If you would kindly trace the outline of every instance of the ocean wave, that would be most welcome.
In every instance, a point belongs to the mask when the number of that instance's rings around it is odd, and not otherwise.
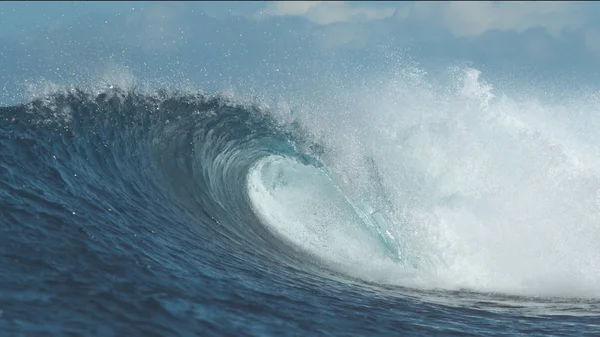
[[[374,143],[353,144],[340,135],[354,126],[344,122],[328,130],[320,115],[295,112],[297,119],[283,121],[269,109],[217,95],[171,93],[164,91],[146,94],[113,86],[97,94],[75,89],[44,96],[25,104],[2,108],[0,131],[2,226],[3,245],[0,249],[7,268],[3,275],[19,275],[36,270],[40,278],[17,277],[5,283],[7,289],[38,288],[37,301],[54,292],[53,284],[84,284],[103,272],[114,287],[131,268],[138,276],[160,272],[185,280],[200,279],[197,284],[246,275],[295,279],[300,288],[326,281],[359,284],[366,293],[375,286],[380,291],[394,291],[434,302],[447,297],[446,291],[467,291],[454,304],[484,300],[499,304],[514,295],[594,297],[597,271],[565,268],[559,251],[558,265],[525,271],[540,258],[553,258],[544,244],[561,244],[560,237],[549,233],[530,234],[538,237],[521,256],[503,255],[511,247],[498,246],[498,240],[513,241],[511,230],[522,237],[538,225],[530,216],[529,228],[513,227],[524,223],[502,214],[514,214],[510,204],[500,203],[509,213],[481,213],[509,192],[500,187],[512,185],[509,174],[501,185],[476,186],[457,171],[471,159],[484,153],[506,156],[482,137],[495,133],[496,139],[528,141],[524,147],[513,144],[511,157],[523,161],[542,150],[547,159],[570,159],[539,134],[514,131],[528,126],[496,111],[490,96],[476,94],[486,105],[471,105],[489,125],[485,132],[468,134],[459,128],[452,132],[451,125],[478,122],[468,110],[453,116],[432,115],[419,121],[406,114],[390,124],[397,129],[391,135],[381,131],[370,135],[377,143],[377,151],[368,151]],[[489,182],[506,171],[478,172],[494,162],[480,161],[468,171]],[[499,214],[498,220],[515,220],[515,224],[485,229],[481,219],[489,219],[488,225],[501,226],[488,215]],[[579,276],[574,290],[564,283],[567,272]],[[460,142],[473,139],[471,154],[461,153]],[[87,291],[104,293],[106,285],[86,286]],[[437,151],[441,157],[423,157],[424,151]],[[576,262],[583,267],[593,262],[584,257]],[[524,184],[523,191],[535,192],[535,185]],[[391,147],[384,136],[401,143]],[[115,296],[130,296],[125,289]],[[443,163],[457,165],[443,170]],[[505,238],[489,237],[501,233]]]

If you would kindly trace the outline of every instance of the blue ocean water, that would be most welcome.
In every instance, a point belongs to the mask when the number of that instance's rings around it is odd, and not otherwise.
[[[280,157],[296,164],[281,164],[294,172],[307,168],[310,175],[323,170],[318,151],[302,152],[298,149],[319,148],[318,144],[308,144],[301,128],[278,124],[266,111],[219,96],[168,93],[144,94],[113,87],[98,94],[75,90],[61,92],[20,105],[2,108],[0,128],[0,233],[0,311],[0,330],[3,336],[199,336],[335,335],[494,336],[596,336],[600,331],[600,304],[597,299],[581,297],[504,295],[499,293],[466,290],[425,289],[372,282],[340,271],[271,229],[252,202],[253,191],[247,187],[258,162]],[[279,188],[292,185],[293,174],[280,171]],[[311,215],[299,212],[306,219]]]

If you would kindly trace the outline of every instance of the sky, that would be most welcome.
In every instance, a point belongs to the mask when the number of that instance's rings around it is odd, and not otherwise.
[[[397,62],[415,62],[429,71],[460,65],[474,66],[489,77],[513,77],[574,85],[597,85],[600,59],[600,2],[349,2],[296,1],[292,2],[0,2],[0,103],[5,104],[24,99],[23,88],[46,81],[60,85],[78,85],[83,79],[98,78],[110,73],[126,74],[167,87],[184,83],[209,90],[222,90],[225,85],[257,84],[275,90],[290,90],[294,87],[315,85],[322,76],[351,76],[355,81],[376,71],[383,71]]]

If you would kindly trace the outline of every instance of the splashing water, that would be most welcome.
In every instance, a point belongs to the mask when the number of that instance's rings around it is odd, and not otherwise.
[[[441,84],[430,80],[425,72],[413,69],[403,69],[375,85],[370,82],[320,103],[320,108],[303,101],[310,108],[298,113],[298,121],[329,149],[321,157],[334,181],[353,200],[381,227],[377,240],[391,243],[399,261],[377,267],[378,260],[366,252],[377,246],[364,239],[361,243],[370,247],[349,244],[345,246],[359,263],[353,266],[351,273],[365,279],[395,284],[450,289],[466,288],[480,291],[530,295],[581,296],[598,296],[600,292],[600,247],[595,243],[600,236],[599,180],[596,162],[599,157],[594,144],[579,136],[576,121],[561,123],[574,110],[590,108],[590,104],[548,105],[533,99],[521,100],[493,92],[493,87],[481,80],[479,71],[468,68],[461,71],[453,69],[450,83]],[[353,221],[328,221],[324,219],[319,225],[343,228]],[[304,190],[293,197],[308,199],[314,198],[321,192]],[[310,214],[315,206],[293,201],[301,213]],[[296,241],[298,233],[283,234]],[[318,251],[316,247],[308,245],[309,250]],[[271,220],[275,224],[281,224],[282,220]]]

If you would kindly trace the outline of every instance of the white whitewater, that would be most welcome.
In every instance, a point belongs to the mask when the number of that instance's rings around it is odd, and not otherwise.
[[[314,99],[290,100],[290,105],[296,107],[293,117],[311,131],[327,150],[321,159],[327,167],[328,175],[300,164],[272,158],[257,164],[249,179],[251,197],[257,211],[276,233],[352,275],[369,280],[403,285],[452,289],[465,288],[479,291],[529,295],[600,297],[600,155],[596,133],[600,123],[596,96],[573,94],[567,102],[545,102],[541,99],[514,97],[494,91],[493,87],[480,79],[480,72],[474,69],[452,70],[448,80],[434,80],[422,70],[405,69],[370,79],[354,87],[329,85],[331,91]],[[276,171],[293,180],[286,185],[274,187]],[[376,223],[377,231],[368,230],[370,221]]]

